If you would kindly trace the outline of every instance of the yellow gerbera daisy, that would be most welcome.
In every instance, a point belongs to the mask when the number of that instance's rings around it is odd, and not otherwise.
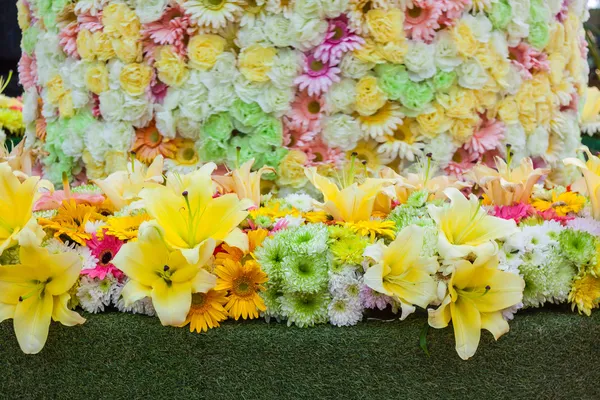
[[[281,204],[277,202],[274,202],[267,205],[250,211],[249,214],[252,219],[256,219],[257,217],[261,217],[265,216],[273,219],[282,218],[288,216],[297,216],[301,213],[296,209],[292,208],[290,209],[286,208],[281,210]]]
[[[91,234],[87,233],[85,229],[87,222],[101,221],[106,218],[99,213],[95,207],[83,204],[78,204],[72,199],[68,201],[63,201],[56,214],[51,219],[41,218],[38,219],[38,223],[42,226],[54,231],[54,237],[62,241],[69,239],[81,245],[85,245],[86,241],[91,239]]]
[[[373,219],[369,220],[354,222],[349,222],[342,224],[361,236],[370,236],[371,240],[375,241],[377,235],[387,237],[393,240],[395,237],[395,223],[392,221],[388,221]]]
[[[311,212],[306,212],[302,214],[303,217],[307,222],[312,223],[324,223],[328,221],[329,221],[329,217],[327,213],[324,211],[309,211]]]
[[[373,114],[368,116],[358,115],[357,119],[362,130],[370,137],[374,139],[382,138],[385,135],[392,135],[397,128],[402,124],[403,116],[398,103],[388,101],[386,104]]]
[[[144,222],[150,220],[151,218],[146,212],[131,216],[124,216],[116,217],[118,216],[109,217],[106,222],[106,225],[99,230],[98,235],[101,236],[105,232],[110,235],[114,236],[121,240],[128,241],[133,241],[137,239],[139,226]]]
[[[263,299],[259,296],[259,292],[266,289],[261,285],[268,280],[267,276],[261,269],[258,263],[252,259],[243,264],[226,258],[221,265],[216,266],[214,273],[217,275],[218,279],[214,290],[227,290],[229,294],[227,303],[225,307],[230,316],[238,320],[240,316],[244,319],[251,319],[258,318],[260,311],[265,311],[266,307]]]
[[[367,167],[369,171],[376,171],[381,168],[381,166],[388,163],[393,160],[389,158],[383,158],[381,154],[377,150],[378,143],[372,140],[368,141],[363,141],[359,142],[355,148],[346,154],[348,160],[351,160],[353,154],[355,154],[356,159],[360,160],[361,162],[365,162]]]
[[[189,324],[190,332],[196,331],[198,333],[205,332],[210,329],[220,326],[220,322],[227,319],[227,312],[223,306],[227,303],[226,291],[209,290],[207,293],[196,293],[192,294],[192,298],[191,307],[188,313],[186,320],[181,326],[185,326]]]
[[[253,254],[256,248],[260,246],[269,233],[269,231],[264,229],[251,230],[247,233],[249,245],[249,251],[247,253],[236,247],[223,243],[221,246],[222,251],[218,252],[215,257],[215,264],[222,264],[227,259],[238,262],[244,262],[246,257],[248,259],[253,259]]]
[[[568,300],[572,303],[572,307],[573,311],[577,306],[579,313],[583,313],[590,317],[592,308],[598,308],[600,304],[600,278],[589,275],[585,275],[585,276],[574,281],[571,291],[569,294]]]
[[[547,200],[539,198],[532,201],[532,204],[535,209],[541,212],[543,212],[553,208],[558,216],[565,216],[570,213],[577,213],[582,210],[585,205],[586,200],[585,197],[573,192],[564,192],[558,195],[553,190],[551,200]]]

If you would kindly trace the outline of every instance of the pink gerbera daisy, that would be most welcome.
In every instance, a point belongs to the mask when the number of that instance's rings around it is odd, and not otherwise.
[[[463,174],[470,170],[475,164],[475,163],[471,155],[463,148],[459,148],[454,155],[452,159],[444,169],[447,174],[454,176],[458,178],[462,178]]]
[[[330,65],[338,65],[344,53],[358,49],[364,44],[364,39],[352,32],[348,25],[348,19],[344,14],[339,17],[329,21],[329,25],[327,34],[323,43],[316,47],[314,54],[315,58]]]
[[[87,246],[98,261],[95,268],[82,270],[81,274],[102,280],[110,273],[116,278],[120,279],[123,277],[123,273],[111,263],[123,244],[123,242],[111,235],[104,234],[102,239],[99,239],[96,234],[92,234],[92,239],[87,242]]]
[[[285,116],[283,120],[283,129],[284,127],[283,136],[283,144],[288,148],[294,148],[306,146],[307,144],[311,143],[318,134],[320,130],[309,130],[298,124],[294,124],[289,117]]]
[[[341,81],[339,75],[341,71],[338,67],[334,67],[315,58],[313,53],[305,56],[305,61],[303,69],[304,73],[295,79],[294,83],[298,86],[299,90],[304,90],[306,89],[309,95],[317,95],[326,92],[333,83]]]
[[[473,158],[477,159],[487,151],[494,150],[500,145],[501,141],[504,137],[505,125],[501,122],[492,119],[490,120],[483,120],[482,124],[475,131],[472,137],[465,143],[464,148],[471,156]]]
[[[103,26],[101,20],[102,15],[102,11],[99,11],[96,15],[92,15],[89,13],[82,13],[77,16],[77,21],[79,25],[79,29],[85,29],[91,32],[95,32],[103,29]]]
[[[79,55],[77,51],[77,46],[76,41],[79,30],[79,26],[76,21],[72,21],[60,30],[59,35],[59,43],[62,48],[66,54],[72,57],[79,59]]]
[[[36,62],[35,55],[30,56],[23,52],[19,61],[18,68],[19,76],[19,80],[24,89],[27,90],[33,87],[35,87],[37,79],[37,66]]]
[[[405,17],[404,28],[408,37],[415,40],[420,40],[428,43],[432,42],[435,36],[435,31],[440,28],[438,20],[442,14],[443,3],[435,0],[413,0],[409,2],[405,11]]]
[[[320,137],[316,137],[314,141],[300,149],[307,153],[308,159],[307,166],[330,165],[341,165],[345,156],[344,152],[339,149],[329,147]]]
[[[298,126],[307,131],[319,131],[320,122],[323,112],[324,100],[319,95],[310,95],[305,91],[299,92],[294,102],[292,103],[290,112],[288,114],[289,119],[292,126]]]
[[[169,7],[163,14],[159,20],[144,25],[142,32],[146,39],[152,43],[146,43],[146,47],[153,47],[157,45],[173,45],[178,54],[185,56],[187,51],[187,47],[186,42],[187,36],[193,32],[190,21],[189,15],[185,14],[183,10],[179,5]]]
[[[438,22],[441,24],[448,26],[454,26],[456,21],[461,17],[466,7],[471,5],[471,0],[441,0],[440,2],[442,5],[443,13],[440,18]]]
[[[509,48],[510,54],[513,64],[517,66],[521,74],[524,79],[531,79],[533,71],[543,71],[547,72],[550,71],[550,65],[546,54],[535,49],[525,42],[521,42],[518,46]]]
[[[69,191],[61,190],[57,190],[52,193],[48,192],[42,194],[40,198],[34,203],[33,211],[56,210],[62,205],[63,201],[72,199],[78,204],[85,204],[94,206],[101,205],[105,199],[103,195],[97,194],[76,193],[72,193]]]
[[[521,220],[533,214],[535,210],[528,204],[522,203],[509,206],[495,206],[491,211],[491,215],[507,220],[513,220],[517,223],[520,223]]]

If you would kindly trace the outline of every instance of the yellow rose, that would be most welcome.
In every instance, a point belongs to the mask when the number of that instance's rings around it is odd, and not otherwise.
[[[66,90],[64,87],[63,81],[61,76],[57,74],[47,82],[46,87],[48,95],[47,97],[49,102],[53,104],[57,104],[62,96],[63,97],[66,92]]]
[[[141,62],[142,58],[142,42],[136,39],[124,38],[114,39],[111,42],[115,55],[122,61],[125,63]]]
[[[290,186],[296,188],[304,186],[308,181],[308,180],[304,172],[304,166],[308,160],[307,156],[304,152],[297,150],[290,150],[280,163],[278,170],[278,180],[280,185]]]
[[[156,60],[154,65],[158,72],[159,79],[166,84],[172,86],[180,86],[187,78],[189,72],[185,62],[182,57],[175,53],[171,47],[167,46],[163,46],[156,50]]]
[[[402,40],[400,41],[390,42],[378,45],[378,53],[387,61],[391,63],[398,64],[402,64],[405,56],[408,51],[408,46],[406,40]]]
[[[18,0],[16,6],[17,4],[18,18],[18,24],[21,30],[23,31],[27,29],[30,25],[30,17],[28,8],[25,4],[23,0]]]
[[[95,44],[94,40],[93,35],[89,30],[85,29],[81,29],[77,34],[76,43],[77,51],[82,60],[86,61],[90,61],[94,60],[95,56]]]
[[[381,46],[375,42],[372,38],[367,37],[364,44],[358,50],[354,50],[353,54],[358,60],[369,63],[381,63],[386,62],[381,53]]]
[[[363,76],[358,82],[356,86],[356,111],[362,115],[371,115],[378,111],[387,101],[387,97],[377,84],[377,79],[373,76]]]
[[[437,101],[446,109],[446,115],[452,118],[466,119],[471,118],[475,115],[475,111],[478,107],[478,102],[474,91],[455,87],[454,87],[447,93],[439,93],[437,96]]]
[[[60,116],[64,118],[68,118],[73,117],[74,113],[73,102],[71,92],[70,90],[67,90],[59,99],[58,105]]]
[[[139,20],[134,11],[122,3],[112,3],[105,7],[104,7],[102,15],[102,22],[104,26],[104,33],[113,38],[117,38],[123,36],[131,38],[140,36],[141,25]]]
[[[189,67],[205,71],[213,67],[216,62],[218,56],[222,54],[227,44],[226,40],[220,36],[209,34],[199,34],[191,38],[188,44],[188,47]]]
[[[457,47],[458,53],[466,57],[471,57],[475,55],[479,47],[479,43],[475,38],[471,29],[465,22],[459,22],[451,32],[452,36]]]
[[[85,74],[85,83],[88,90],[95,94],[99,94],[109,89],[108,82],[108,71],[104,63],[98,63],[88,67]]]
[[[152,68],[145,64],[135,63],[124,65],[119,77],[120,83],[123,90],[130,95],[137,96],[143,94],[146,89],[150,84],[152,73]]]
[[[272,67],[274,59],[277,53],[276,49],[271,47],[265,47],[257,45],[253,45],[247,48],[246,48],[240,53],[238,61],[239,70],[248,80],[256,82],[265,82],[269,80],[268,73]]]
[[[397,41],[404,37],[404,27],[403,29],[404,16],[403,12],[397,8],[387,10],[379,9],[372,9],[367,12],[366,17],[367,25],[371,34],[376,41],[382,43]]]
[[[104,33],[100,31],[93,32],[94,50],[98,60],[106,61],[114,57],[115,53],[110,38]]]
[[[434,111],[427,114],[421,114],[416,117],[416,121],[418,122],[419,131],[426,136],[433,137],[450,129],[453,121],[445,115],[445,111],[443,107],[435,101],[433,104]]]
[[[512,124],[518,122],[519,116],[519,112],[517,104],[513,96],[509,96],[500,101],[498,105],[498,115],[502,121],[506,124]]]

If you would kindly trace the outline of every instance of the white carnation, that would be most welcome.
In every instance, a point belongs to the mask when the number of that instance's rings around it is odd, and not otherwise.
[[[202,124],[202,122],[192,119],[187,117],[182,114],[181,110],[176,110],[175,113],[176,128],[177,132],[181,137],[193,140],[195,141],[199,139],[200,135],[200,131]]]
[[[354,111],[356,92],[356,81],[349,78],[343,78],[340,82],[334,83],[325,95],[325,110],[330,114],[341,112],[347,114],[352,114]]]
[[[349,52],[344,55],[339,66],[340,67],[342,76],[351,78],[355,79],[359,79],[362,77],[376,65],[369,62],[364,62],[355,57],[352,53]]]
[[[465,24],[471,29],[475,38],[476,39],[481,42],[486,43],[489,41],[493,27],[491,21],[486,17],[484,13],[481,13],[474,16],[470,14],[465,14],[462,19]]]
[[[294,79],[301,73],[304,60],[303,61],[302,53],[298,51],[290,49],[280,49],[275,58],[273,66],[267,75],[275,85],[291,87],[294,86]]]
[[[528,153],[532,156],[541,156],[545,155],[549,145],[549,133],[547,129],[541,126],[537,126],[527,139],[527,145]]]
[[[104,141],[114,150],[124,153],[128,152],[132,145],[135,136],[135,132],[132,126],[125,122],[110,123],[110,122],[105,124],[100,134]],[[91,146],[87,145],[88,149]]]
[[[409,41],[409,49],[404,61],[409,73],[411,79],[415,81],[421,81],[432,77],[436,74],[435,57],[435,46],[432,44],[428,44],[418,41]]]
[[[307,51],[318,45],[324,40],[328,27],[328,23],[324,20],[313,18],[306,18],[299,14],[296,13],[291,16],[291,26],[296,35],[295,40],[299,49],[303,51]]]
[[[434,60],[437,67],[445,72],[449,72],[462,63],[462,58],[459,56],[456,44],[448,30],[438,32],[434,45],[435,45],[435,55]]]
[[[229,110],[236,99],[235,90],[233,84],[224,84],[211,88],[208,95],[208,101],[214,113],[215,112],[220,112]]]
[[[159,104],[154,105],[155,114],[156,128],[164,137],[169,138],[175,138],[176,134],[175,119],[173,114],[173,110],[168,109],[163,106]]]
[[[39,85],[43,86],[58,73],[59,68],[65,60],[66,56],[59,43],[59,38],[57,34],[50,31],[46,31],[39,34],[37,43],[34,50],[36,58],[38,81]]]
[[[240,48],[246,48],[256,44],[268,44],[269,41],[263,29],[263,24],[256,24],[250,25],[242,26],[239,30],[235,40],[236,45]]]
[[[429,143],[426,144],[425,147],[429,153],[431,153],[433,161],[435,162],[442,168],[446,167],[449,164],[458,148],[455,144],[451,136],[447,131],[432,138]]]
[[[270,43],[277,47],[290,47],[295,45],[296,41],[296,32],[292,29],[290,20],[281,14],[270,14],[265,17],[263,28],[264,34]]]
[[[322,135],[325,142],[331,147],[336,147],[346,151],[350,150],[356,147],[358,140],[362,137],[362,132],[358,123],[352,116],[345,114],[335,114],[323,118],[322,126],[323,130]]]
[[[519,122],[507,125],[504,134],[504,141],[503,139],[504,146],[509,145],[511,146],[511,151],[513,154],[513,161],[517,163],[521,161],[527,154],[527,137],[524,128]]]
[[[136,15],[137,15],[141,23],[149,23],[158,20],[161,16],[169,2],[169,0],[136,0],[133,2],[135,9]]]
[[[284,200],[291,206],[296,209],[302,212],[311,212],[314,208],[314,199],[306,193],[302,192],[292,193],[286,196]]]
[[[262,82],[254,82],[247,79],[242,75],[240,75],[234,84],[234,88],[235,92],[239,98],[243,101],[247,103],[251,103],[256,101],[260,94],[264,89],[266,87],[266,83]]]
[[[476,59],[472,59],[462,64],[457,68],[458,80],[459,85],[466,88],[475,90],[483,88],[490,78],[489,74],[486,71]]]
[[[272,113],[279,117],[286,113],[291,108],[290,105],[294,98],[295,94],[295,88],[289,86],[279,87],[269,82],[260,93],[260,94],[255,100],[260,106],[263,111],[267,113]]]
[[[34,86],[25,91],[23,95],[23,122],[26,124],[33,122],[38,118],[38,102],[39,98],[37,90]]]

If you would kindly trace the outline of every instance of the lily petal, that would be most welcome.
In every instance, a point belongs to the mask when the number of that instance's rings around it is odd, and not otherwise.
[[[491,313],[481,313],[481,325],[482,329],[486,329],[493,334],[495,339],[498,340],[501,336],[509,331],[509,326],[508,322],[504,319],[501,312],[495,312]]]
[[[481,319],[480,314],[476,307],[470,302],[460,298],[455,302],[450,304],[450,308],[451,312],[456,344],[456,351],[463,360],[467,360],[475,354],[480,340],[481,330]]]
[[[35,354],[41,351],[47,340],[53,308],[53,296],[48,293],[46,293],[39,296],[35,295],[21,301],[16,305],[14,315],[14,328],[17,339],[23,352],[27,354]]]
[[[153,305],[163,326],[179,326],[185,321],[191,306],[192,295],[190,282],[168,284],[161,279],[156,281],[153,287],[152,294]]]
[[[83,317],[74,311],[70,310],[67,306],[68,301],[71,297],[67,292],[59,296],[54,296],[53,302],[54,302],[53,308],[52,319],[57,322],[59,322],[66,326],[72,326],[82,324],[86,321]]]

